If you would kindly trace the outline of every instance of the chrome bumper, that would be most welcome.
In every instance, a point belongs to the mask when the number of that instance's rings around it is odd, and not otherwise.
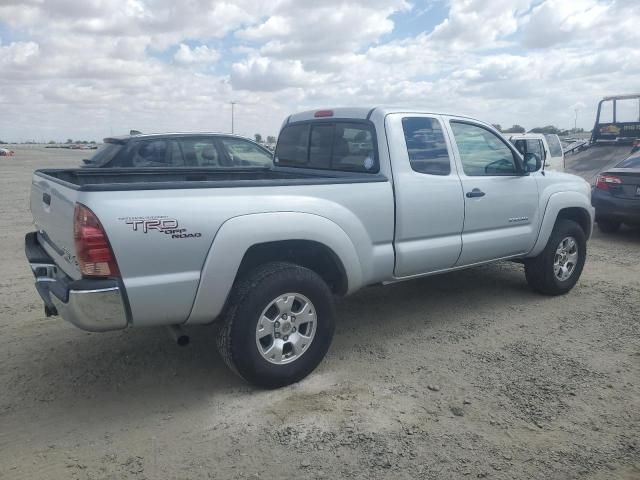
[[[45,312],[47,316],[54,315],[60,315],[67,321],[84,330],[96,332],[124,329],[129,324],[128,319],[125,295],[121,288],[122,283],[117,279],[74,280],[65,275],[55,264],[40,245],[36,233],[27,234],[25,241],[25,251],[36,280],[35,286],[45,305]]]
[[[64,302],[51,292],[50,298],[59,315],[72,324],[84,330],[96,332],[124,329],[128,324],[125,307],[119,287],[111,287],[102,289],[88,290],[69,290],[68,301]]]

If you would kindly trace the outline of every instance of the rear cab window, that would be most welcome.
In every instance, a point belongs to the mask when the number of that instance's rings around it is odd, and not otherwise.
[[[274,160],[277,166],[312,168],[316,169],[373,173],[378,173],[379,165],[373,125],[367,121],[345,120],[333,120],[329,121],[319,120],[287,125],[281,131],[276,148]]]

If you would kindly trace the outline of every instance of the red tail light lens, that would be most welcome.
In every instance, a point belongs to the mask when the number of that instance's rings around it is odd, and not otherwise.
[[[602,190],[609,190],[609,184],[621,184],[622,180],[618,177],[610,175],[598,175],[596,183],[596,188]]]
[[[314,113],[314,117],[317,118],[332,117],[334,113],[332,110],[319,110]]]
[[[107,237],[105,232],[98,219],[92,211],[83,205],[76,204],[74,216],[74,236],[76,255],[83,276],[96,277],[106,277],[119,276],[119,270]]]

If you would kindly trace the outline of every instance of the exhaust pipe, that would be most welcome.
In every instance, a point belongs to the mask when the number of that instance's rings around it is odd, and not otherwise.
[[[179,346],[187,346],[190,342],[190,338],[180,325],[168,325],[168,329],[171,336]]]

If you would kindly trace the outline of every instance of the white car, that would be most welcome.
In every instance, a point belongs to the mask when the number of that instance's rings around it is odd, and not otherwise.
[[[527,133],[523,134],[510,135],[509,139],[513,144],[523,155],[527,153],[533,153],[539,156],[544,162],[545,169],[549,169],[557,171],[564,172],[565,168],[564,152],[558,135],[554,134]]]

